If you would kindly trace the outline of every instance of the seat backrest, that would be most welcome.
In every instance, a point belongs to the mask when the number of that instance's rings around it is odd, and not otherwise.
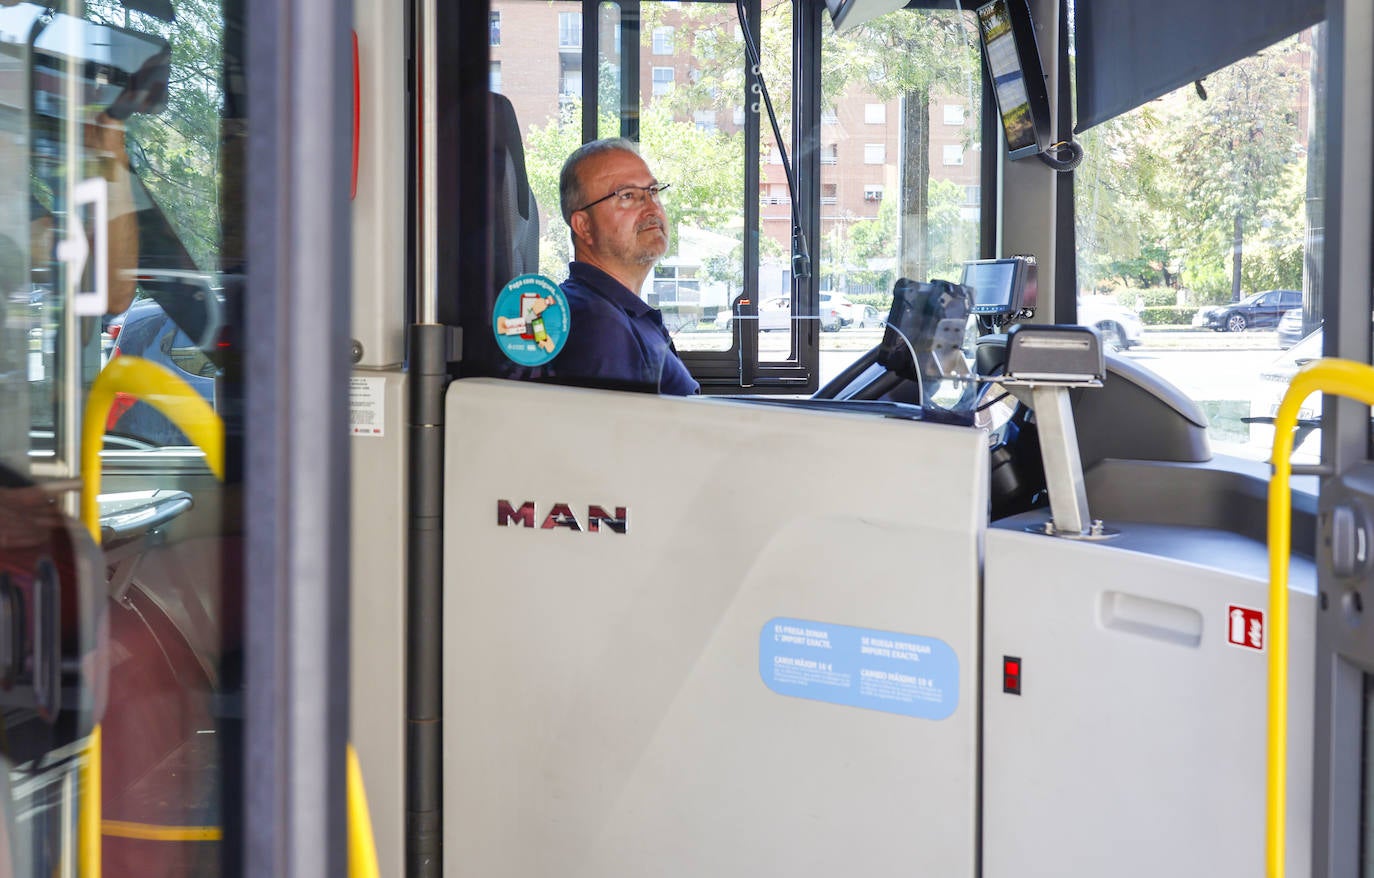
[[[543,371],[515,365],[498,348],[490,329],[490,322],[497,295],[510,280],[522,274],[539,272],[539,219],[536,201],[529,182],[520,128],[513,105],[505,96],[493,92],[488,94],[492,150],[489,169],[491,176],[491,287],[478,294],[483,298],[482,321],[465,341],[462,374],[518,378],[540,377]]]
[[[504,95],[490,93],[493,142],[494,206],[493,277],[497,291],[512,278],[520,274],[539,271],[539,222],[537,208],[526,171],[524,151],[519,124],[512,104]]]

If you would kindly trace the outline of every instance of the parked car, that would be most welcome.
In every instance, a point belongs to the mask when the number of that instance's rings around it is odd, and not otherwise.
[[[759,329],[763,331],[784,330],[791,328],[791,301],[789,296],[774,296],[760,301],[758,308]],[[830,295],[823,295],[820,310],[820,320],[821,330],[829,332],[839,330],[845,323],[838,304],[832,304]],[[734,316],[732,309],[724,309],[717,313],[714,322],[717,329],[728,329],[732,324]]]
[[[1284,313],[1277,324],[1276,333],[1278,344],[1281,349],[1289,349],[1299,342],[1305,335],[1304,331],[1303,314],[1301,308],[1296,308]],[[1317,323],[1318,329],[1321,324]]]
[[[1247,329],[1273,327],[1277,325],[1281,316],[1287,311],[1301,307],[1301,292],[1293,290],[1269,290],[1254,294],[1238,302],[1227,305],[1201,307],[1193,318],[1192,325],[1220,331],[1240,332]]]
[[[1105,346],[1112,350],[1127,350],[1143,342],[1143,326],[1138,314],[1106,297],[1088,297],[1078,299],[1078,318],[1079,324],[1096,328]]]
[[[863,329],[882,328],[885,324],[885,315],[875,307],[870,305],[855,306],[855,316],[852,324],[855,328]]]
[[[851,322],[852,318],[847,317],[848,310],[854,307],[852,303],[840,296],[821,293],[818,311],[822,331],[836,331]]]
[[[1250,408],[1250,442],[1265,448],[1272,447],[1274,433],[1272,423],[1284,395],[1299,367],[1322,357],[1323,331],[1318,328],[1279,355],[1259,373],[1257,386],[1252,396]],[[1318,456],[1319,443],[1316,439],[1322,404],[1322,393],[1313,393],[1301,405],[1298,412],[1298,430],[1295,436],[1295,451],[1304,461],[1314,459]]]
[[[838,314],[841,327],[851,326],[858,320],[863,307],[848,300],[842,295],[823,292],[820,295],[820,312],[823,316],[832,311]]]
[[[211,356],[213,342],[197,344],[176,323],[156,298],[144,297],[135,300],[126,312],[110,353],[110,359],[123,355],[138,356],[168,368],[213,405],[215,380],[221,368]],[[107,431],[160,446],[191,444],[186,436],[151,405],[119,392],[115,397],[107,422]]]

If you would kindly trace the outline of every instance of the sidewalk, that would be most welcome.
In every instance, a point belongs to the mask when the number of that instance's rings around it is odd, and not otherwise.
[[[1194,351],[1250,350],[1279,350],[1275,331],[1271,329],[1251,330],[1239,333],[1219,332],[1186,326],[1148,326],[1144,328],[1142,344],[1133,350],[1175,350],[1184,349]]]

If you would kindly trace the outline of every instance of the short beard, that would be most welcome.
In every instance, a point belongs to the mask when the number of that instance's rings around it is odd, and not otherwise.
[[[648,248],[641,250],[634,255],[634,262],[639,265],[652,266],[665,255],[668,247],[668,238],[666,225],[655,220],[637,226],[635,230],[636,234],[651,228],[657,228],[663,234],[663,242],[661,247]]]

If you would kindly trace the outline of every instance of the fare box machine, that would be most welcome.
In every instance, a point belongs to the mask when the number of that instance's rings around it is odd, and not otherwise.
[[[777,401],[664,397],[483,379],[454,381],[447,395],[444,632],[444,863],[447,876],[637,876],[886,874],[958,876],[1257,875],[1263,864],[1266,555],[1262,535],[1265,472],[1209,454],[1202,414],[1175,389],[1126,360],[1105,356],[1093,329],[1023,325],[984,335],[973,363],[957,353],[970,312],[993,331],[1034,310],[1023,296],[1033,267],[1022,260],[993,288],[976,265],[961,283],[900,284],[883,344],[817,399]],[[1290,869],[1304,875],[1309,861],[1313,566],[1300,558],[1293,561]],[[982,421],[991,393],[1010,393],[1020,404],[1006,425]],[[892,377],[919,392],[919,404],[897,401]]]

